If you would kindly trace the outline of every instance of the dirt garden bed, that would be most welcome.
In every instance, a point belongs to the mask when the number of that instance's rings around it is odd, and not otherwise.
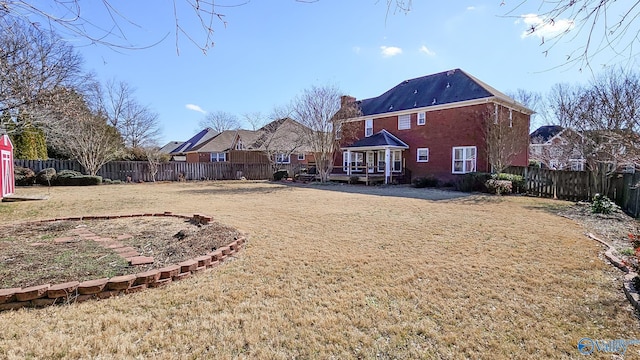
[[[171,217],[124,217],[115,219],[87,220],[78,221],[66,220],[42,223],[32,223],[0,227],[0,288],[25,287],[51,283],[61,283],[69,281],[82,281],[138,273],[171,265],[208,253],[233,241],[240,236],[240,232],[234,228],[213,221],[206,225],[199,225],[183,218]],[[114,250],[95,241],[89,241],[78,235],[80,231],[89,231],[103,238],[117,239],[122,244],[135,249],[140,256],[153,257],[153,263],[144,265],[130,266],[128,261]]]

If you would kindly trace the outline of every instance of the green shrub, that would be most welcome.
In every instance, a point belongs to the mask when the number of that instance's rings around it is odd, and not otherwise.
[[[70,176],[66,175],[61,177],[60,176],[56,177],[55,185],[62,186],[81,186],[100,185],[102,182],[102,177],[98,176],[84,175]]]
[[[479,172],[473,172],[471,173],[464,174],[457,184],[457,190],[465,192],[473,192],[475,191],[480,192],[487,192],[486,184],[487,180],[491,179],[491,174],[487,173]]]
[[[508,180],[503,180],[489,179],[485,184],[488,192],[496,195],[509,194],[512,192],[512,182]]]
[[[605,214],[610,214],[616,209],[616,204],[607,197],[601,194],[596,194],[593,199],[591,206],[592,213]]]
[[[15,185],[20,186],[29,186],[34,184],[35,180],[35,175],[34,171],[28,168],[22,167],[14,167],[14,175]]]
[[[359,180],[359,176],[355,175],[354,176],[350,176],[349,180],[349,184],[357,184]]]
[[[519,175],[504,173],[497,173],[499,174],[494,174],[493,179],[510,181],[512,184],[512,193],[524,193],[526,190],[526,183],[524,177]]]
[[[288,171],[286,170],[277,170],[273,175],[274,182],[275,181],[279,181],[283,179],[284,178],[285,180],[288,176]]]
[[[436,178],[432,176],[427,176],[423,177],[418,177],[414,179],[413,178],[412,185],[417,188],[436,187],[439,185],[439,180]]]
[[[111,179],[107,178],[103,178],[102,180],[102,184],[107,185],[113,184],[113,181]]]
[[[111,183],[114,184],[121,184],[124,183],[120,180],[111,180]]]
[[[35,182],[38,184],[42,185],[49,186],[52,184],[52,180],[56,177],[56,170],[53,168],[47,168],[42,170],[36,174]]]

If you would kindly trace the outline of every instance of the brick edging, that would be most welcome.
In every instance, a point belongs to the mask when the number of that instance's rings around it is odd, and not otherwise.
[[[615,248],[594,235],[590,233],[585,234],[590,238],[606,246],[609,249],[605,251],[604,256],[615,266],[626,273],[623,280],[623,289],[626,296],[629,301],[634,307],[636,310],[640,311],[640,294],[633,284],[633,280],[638,274],[630,269],[624,262],[614,254]]]
[[[14,288],[0,289],[0,311],[11,310],[26,307],[42,307],[59,304],[66,304],[86,301],[93,299],[103,299],[118,295],[138,292],[146,289],[164,286],[172,282],[181,280],[219,265],[232,255],[238,252],[245,246],[247,236],[243,234],[227,245],[203,255],[183,261],[177,264],[138,273],[85,281],[71,281],[59,284],[46,284],[22,288]],[[198,214],[192,216],[175,214],[170,212],[152,213],[121,215],[91,216],[78,217],[58,218],[21,223],[21,225],[59,221],[101,220],[121,218],[155,216],[175,217],[191,220],[196,223],[205,225],[212,221],[212,217]]]

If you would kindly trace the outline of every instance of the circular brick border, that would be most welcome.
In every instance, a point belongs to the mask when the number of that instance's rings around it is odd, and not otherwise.
[[[616,256],[614,247],[605,242],[594,235],[590,233],[585,234],[590,238],[601,243],[608,248],[604,254],[605,258],[615,266],[626,273],[623,280],[623,289],[627,298],[637,311],[640,311],[640,294],[633,284],[633,280],[638,274],[630,269],[624,262],[624,261]]]
[[[23,288],[16,288],[0,289],[0,311],[11,310],[26,307],[41,307],[59,304],[66,304],[86,301],[93,299],[103,299],[124,294],[134,293],[150,288],[157,288],[215,267],[224,262],[226,258],[240,251],[246,243],[246,235],[242,235],[229,244],[205,255],[186,260],[174,265],[133,274],[92,280],[80,282],[74,281],[51,285],[47,284]],[[104,220],[121,218],[161,216],[188,219],[193,222],[205,225],[212,221],[212,217],[199,214],[191,216],[174,214],[170,212],[150,213],[123,215],[91,216],[59,218],[22,223],[25,225],[61,221]]]

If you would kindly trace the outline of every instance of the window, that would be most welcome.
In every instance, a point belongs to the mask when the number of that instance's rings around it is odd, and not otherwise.
[[[351,172],[363,172],[364,155],[363,153],[351,152]],[[348,152],[344,151],[343,154],[343,169],[346,173],[349,169],[349,165]]]
[[[392,172],[401,172],[402,170],[402,151],[400,150],[393,150],[392,152],[391,150],[392,168]]]
[[[384,150],[380,150],[379,152],[378,150],[378,167],[377,171],[380,172],[384,172],[386,163],[385,162],[385,152]]]
[[[570,167],[571,171],[584,171],[584,161],[577,159],[570,159]]]
[[[341,139],[342,127],[342,123],[339,122],[335,124],[335,137],[337,140]]]
[[[245,148],[241,140],[239,138],[236,144],[235,149],[236,150],[244,150]]]
[[[299,153],[297,159],[301,161],[304,160],[305,160],[305,155],[304,153],[300,153],[300,155]]]
[[[412,128],[411,127],[411,117],[408,113],[407,115],[402,115],[398,116],[398,130],[403,130]]]
[[[417,125],[425,125],[426,123],[426,113],[424,112],[419,112],[417,115]]]
[[[467,147],[453,147],[452,173],[457,174],[462,174],[476,171],[476,153],[477,151],[475,146],[469,146]]]
[[[277,155],[276,153],[276,163],[279,164],[289,164],[290,162],[290,155],[282,153],[278,153]]]
[[[218,153],[211,153],[211,162],[225,162],[226,160],[226,153],[222,152]]]
[[[429,160],[429,149],[427,148],[418,148],[417,151],[417,162],[428,162]]]
[[[373,119],[369,119],[365,120],[365,137],[369,137],[373,135]]]

